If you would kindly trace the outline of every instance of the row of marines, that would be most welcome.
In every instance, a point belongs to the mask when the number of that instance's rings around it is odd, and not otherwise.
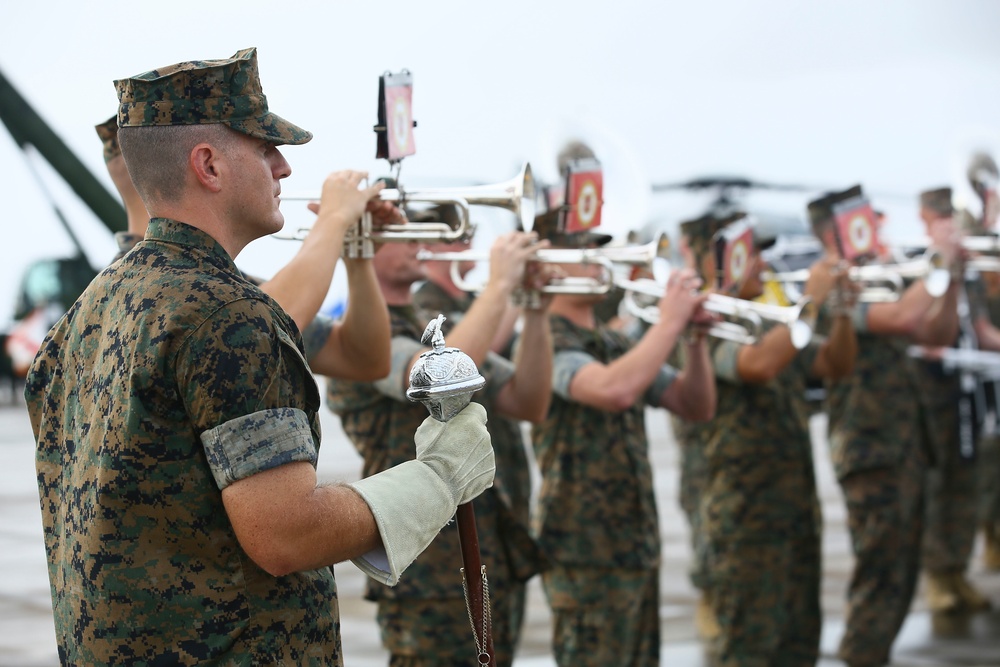
[[[936,297],[917,279],[892,303],[866,303],[844,269],[832,225],[839,192],[811,201],[807,212],[823,250],[802,290],[821,308],[811,345],[798,351],[785,324],[774,324],[752,344],[705,336],[716,317],[704,308],[718,272],[710,241],[744,214],[693,219],[681,227],[686,266],[670,273],[653,323],[623,326],[605,316],[600,294],[545,294],[525,307],[513,298],[565,276],[594,276],[588,264],[552,266],[530,260],[548,246],[596,248],[612,240],[595,232],[560,233],[557,208],[539,217],[533,231],[502,234],[491,247],[488,282],[475,299],[455,285],[444,264],[420,261],[417,243],[384,243],[371,258],[339,257],[345,236],[366,209],[381,221],[401,221],[404,213],[377,198],[382,186],[361,187],[363,172],[335,172],[326,179],[312,230],[291,262],[267,282],[242,274],[233,261],[246,243],[281,229],[280,182],[291,170],[277,146],[306,143],[312,135],[269,111],[258,80],[255,49],[225,59],[181,63],[117,81],[119,113],[99,128],[108,168],[129,212],[129,232],[119,235],[120,254],[49,333],[29,374],[25,392],[38,445],[38,479],[60,657],[64,664],[343,664],[333,563],[351,559],[370,576],[368,588],[391,666],[460,665],[476,659],[461,581],[454,509],[474,498],[482,558],[488,574],[496,665],[512,664],[524,616],[526,581],[540,573],[553,617],[553,652],[558,665],[659,665],[659,529],[645,422],[646,406],[669,409],[684,457],[682,504],[692,524],[696,584],[704,591],[712,661],[720,665],[815,664],[819,645],[820,524],[803,389],[810,379],[825,378],[833,463],[844,492],[856,562],[840,654],[853,667],[884,664],[913,597],[921,554],[942,595],[981,605],[963,577],[977,523],[968,508],[975,467],[958,453],[955,378],[909,360],[908,344],[951,345],[960,337],[962,303],[980,346],[1000,350],[1000,338],[983,306],[982,281],[966,273],[949,192],[942,188],[921,195],[921,213],[933,246],[953,272],[947,293]],[[406,398],[410,368],[423,351],[423,323],[446,313],[448,342],[470,355],[488,381],[475,403],[445,425]],[[327,486],[316,481],[321,397],[313,375],[326,376],[326,400],[364,460],[363,480]],[[340,258],[348,275],[349,308],[338,322],[317,314]],[[748,300],[763,296],[760,238],[733,296]],[[536,506],[531,508],[530,456],[542,471]],[[996,165],[983,190],[984,212],[996,197]],[[409,213],[447,222],[448,208]],[[924,491],[937,501],[922,530]],[[531,449],[524,447],[520,425],[531,422]],[[576,143],[560,159],[585,157]],[[925,416],[935,439],[918,433]]]

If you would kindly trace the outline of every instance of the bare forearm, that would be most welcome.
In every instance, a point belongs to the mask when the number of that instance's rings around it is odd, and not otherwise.
[[[845,314],[834,318],[828,339],[820,348],[812,370],[817,376],[833,379],[841,379],[852,374],[857,353],[857,340],[850,317]]]
[[[508,303],[503,316],[494,336],[491,345],[491,351],[498,353],[503,353],[507,348],[514,333],[514,329],[518,319],[521,314],[521,309],[516,307],[512,304]]]
[[[790,332],[787,326],[777,326],[770,329],[755,345],[745,345],[740,348],[737,357],[737,371],[741,380],[753,384],[764,384],[774,378],[794,360],[798,352],[792,343]]]
[[[341,225],[316,224],[303,241],[301,247],[292,260],[274,275],[271,279],[260,286],[262,290],[276,300],[303,331],[319,311],[326,297],[333,279],[334,272],[342,250],[344,233]]]
[[[667,321],[658,323],[650,327],[640,340],[627,353],[607,364],[597,363],[589,364],[580,369],[574,377],[570,387],[571,394],[576,401],[606,410],[617,411],[626,410],[638,402],[651,385],[676,344],[681,332],[679,323]]]
[[[505,387],[498,399],[499,407],[506,416],[533,422],[541,421],[547,415],[551,397],[551,387],[553,362],[552,342],[547,313],[543,311],[525,311],[525,325],[521,335],[515,360],[515,374]]]
[[[381,541],[375,521],[367,504],[357,493],[347,486],[317,486],[315,472],[309,463],[293,463],[258,474],[230,485],[223,492],[223,500],[238,540],[246,553],[261,567],[274,576],[281,576],[293,572],[317,569],[359,556],[379,546]]]
[[[942,298],[936,299],[927,311],[925,319],[920,330],[915,337],[918,342],[925,342],[929,344],[949,345],[957,338],[959,331],[959,321],[957,313],[958,295],[958,286],[952,286]]]
[[[661,405],[682,418],[691,421],[707,421],[714,417],[717,405],[716,383],[707,344],[703,341],[699,343],[688,345],[685,367],[661,398]]]
[[[475,299],[462,319],[447,336],[448,345],[459,348],[478,365],[482,364],[491,348],[493,337],[501,323],[508,306],[508,292],[488,285],[481,294]]]

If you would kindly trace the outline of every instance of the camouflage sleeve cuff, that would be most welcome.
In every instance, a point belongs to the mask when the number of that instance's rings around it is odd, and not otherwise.
[[[570,394],[570,384],[577,371],[584,366],[595,361],[594,357],[582,351],[562,351],[555,354],[553,360],[553,385],[552,389],[555,394],[567,400],[572,400]]]
[[[323,347],[326,343],[334,327],[335,321],[327,316],[317,315],[306,327],[302,334],[303,341],[306,354],[306,358],[311,360]]]
[[[645,401],[647,405],[658,407],[661,405],[661,398],[664,392],[674,381],[678,374],[678,370],[672,366],[666,364],[662,365],[652,383],[647,390],[645,394]]]
[[[394,336],[391,341],[391,369],[389,375],[373,383],[377,390],[384,395],[398,401],[408,401],[405,392],[409,381],[408,370],[411,359],[427,347],[412,338],[401,336]]]
[[[742,383],[738,370],[738,358],[739,352],[743,345],[734,341],[723,339],[717,343],[713,351],[712,357],[712,361],[716,377],[734,383]]]
[[[515,369],[513,362],[496,353],[490,352],[487,355],[481,372],[487,380],[485,388],[486,394],[490,401],[495,401],[499,393],[503,387],[511,378],[514,375]]]
[[[865,333],[869,331],[868,326],[868,313],[870,304],[868,303],[859,301],[855,306],[852,312],[852,321],[854,329],[856,333]]]
[[[265,410],[231,420],[202,434],[201,438],[211,471],[220,490],[237,481],[291,462],[306,461],[316,466],[317,451],[307,415],[302,411],[291,407]]]

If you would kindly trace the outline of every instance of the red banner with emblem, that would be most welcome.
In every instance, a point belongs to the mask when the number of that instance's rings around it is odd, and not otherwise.
[[[753,234],[752,227],[745,223],[734,223],[718,233],[716,242],[718,278],[718,287],[721,292],[730,292],[739,286],[746,278],[750,267],[753,248]]]
[[[378,124],[375,129],[378,137],[376,157],[396,161],[415,153],[415,145],[413,131],[415,125],[412,112],[412,74],[406,70],[398,73],[385,73],[380,78]]]
[[[877,228],[875,214],[868,200],[864,197],[855,197],[834,205],[833,209],[837,242],[843,258],[851,262],[874,256],[877,250]]]
[[[601,211],[603,203],[603,174],[598,161],[591,159],[577,160],[570,164],[564,205],[566,209],[564,232],[569,233],[593,230],[601,224]]]

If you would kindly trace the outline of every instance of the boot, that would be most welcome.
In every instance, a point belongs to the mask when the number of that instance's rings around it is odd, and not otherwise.
[[[995,525],[991,524],[984,525],[984,547],[983,562],[985,569],[992,571],[1000,571],[1000,534]]]
[[[981,611],[990,609],[991,605],[990,601],[984,596],[969,582],[964,573],[959,572],[951,575],[953,579],[953,584],[955,589],[958,593],[963,607],[968,610],[973,611]]]
[[[701,639],[708,641],[717,638],[721,631],[707,593],[703,592],[697,602],[695,614],[695,623],[698,634]]]
[[[926,601],[930,611],[936,613],[944,613],[957,611],[963,607],[963,601],[961,595],[957,589],[955,580],[952,574],[947,572],[925,572],[925,579],[926,584],[925,593]]]

